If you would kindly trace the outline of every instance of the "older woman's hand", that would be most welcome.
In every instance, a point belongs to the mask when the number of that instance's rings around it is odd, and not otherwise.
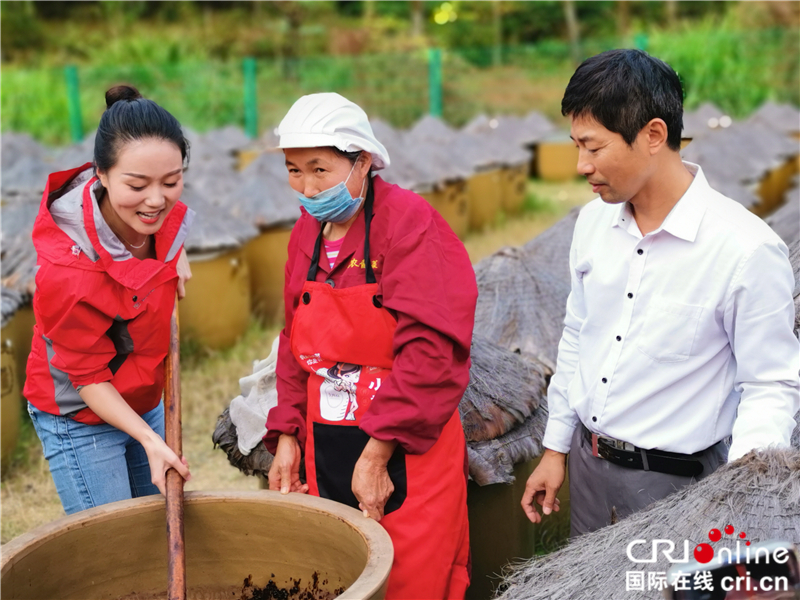
[[[283,495],[290,492],[308,493],[308,484],[301,483],[299,475],[301,456],[300,444],[295,436],[283,434],[279,438],[275,456],[268,475],[270,490],[279,490]]]
[[[388,474],[387,465],[389,460],[397,445],[394,441],[388,442],[371,438],[356,465],[354,470],[351,487],[354,494],[359,502],[359,507],[365,515],[379,522],[384,515],[384,506],[395,489]]]

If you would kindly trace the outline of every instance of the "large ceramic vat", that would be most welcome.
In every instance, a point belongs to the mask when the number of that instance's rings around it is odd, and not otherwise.
[[[345,586],[341,599],[383,599],[393,557],[392,542],[384,529],[352,508],[320,498],[297,494],[283,496],[276,492],[258,491],[250,492],[187,492],[185,500],[186,575],[188,598],[239,600],[244,579],[250,576],[253,584],[261,588],[271,579],[280,587],[290,588],[298,578],[301,591],[313,580],[315,572],[322,587],[331,590]],[[167,587],[167,551],[164,498],[155,495],[102,506],[57,520],[13,540],[3,547],[0,585],[4,599],[81,600],[158,597]]]
[[[511,215],[518,214],[522,209],[526,195],[527,189],[528,164],[520,164],[502,169],[502,208],[505,213]]]
[[[254,314],[268,323],[281,323],[284,317],[283,308],[283,292],[285,280],[285,267],[288,257],[288,244],[292,228],[277,227],[264,230],[256,237],[249,241],[244,247],[245,257],[249,267],[251,282],[252,309]]]
[[[30,353],[35,321],[31,303],[20,307],[2,328],[2,343],[9,347],[15,359],[16,365],[16,374],[20,391],[24,388],[27,360]]]
[[[534,155],[535,167],[535,176],[548,181],[568,181],[577,178],[578,149],[566,133],[558,133],[547,137],[538,143]]]
[[[0,405],[1,409],[0,416],[0,424],[2,428],[0,435],[0,471],[5,475],[19,436],[22,401],[20,393],[19,380],[17,372],[18,366],[9,340],[4,340],[0,345],[0,374],[1,388]]]
[[[186,284],[186,296],[179,304],[182,336],[208,348],[223,349],[232,346],[245,331],[249,322],[250,310],[250,276],[242,248],[225,251],[206,253],[190,253],[189,258],[193,276]]]
[[[503,176],[500,168],[476,172],[468,179],[469,213],[469,225],[471,229],[478,231],[494,224],[498,214],[502,207],[503,190]]]
[[[779,166],[768,172],[759,183],[758,188],[759,203],[751,209],[757,215],[763,217],[771,213],[783,203],[787,191],[791,186],[792,179],[798,173],[798,169],[800,165],[800,158],[796,157],[792,157]]]
[[[440,214],[447,222],[455,234],[462,240],[469,230],[469,187],[465,180],[449,182],[440,189],[421,194]]]
[[[508,564],[540,554],[544,554],[562,546],[569,536],[569,482],[566,478],[558,496],[560,503],[560,511],[547,516],[537,526],[529,521],[520,505],[527,480],[541,459],[537,459],[516,465],[513,473],[516,479],[512,485],[497,484],[482,486],[470,481],[468,485],[468,503],[472,560],[472,580],[466,596],[467,600],[484,600],[494,597],[503,570]]]

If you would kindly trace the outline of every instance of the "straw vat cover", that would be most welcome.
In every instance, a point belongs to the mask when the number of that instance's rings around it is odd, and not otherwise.
[[[2,239],[0,259],[0,269],[3,286],[21,294],[23,299],[27,301],[34,292],[37,255],[31,237],[33,226],[39,207],[39,194],[28,194],[27,200],[4,203],[1,210],[2,214]]]
[[[787,245],[799,239],[800,239],[800,183],[796,179],[792,187],[786,192],[784,204],[767,217],[765,220]]]
[[[532,111],[523,118],[523,126],[527,136],[531,136],[533,142],[536,142],[543,137],[552,133],[557,130],[557,126],[544,115],[536,111]]]
[[[7,132],[0,135],[0,153],[2,164],[3,175],[9,169],[21,158],[25,156],[33,157],[44,159],[48,153],[46,147],[37,142],[33,137],[25,133]]]
[[[514,483],[513,469],[516,464],[526,462],[540,455],[544,450],[542,443],[548,416],[544,395],[541,396],[542,405],[538,408],[522,423],[507,433],[495,439],[467,444],[470,477],[479,485],[502,484]]]
[[[472,164],[466,158],[464,144],[458,132],[439,119],[430,115],[426,115],[417,122],[402,138],[402,142],[405,147],[406,156],[415,168],[422,171],[431,172],[436,183],[442,183],[450,181],[464,179],[472,175],[473,171]]]
[[[213,204],[202,194],[195,189],[191,184],[187,183],[180,200],[197,213],[184,245],[187,252],[205,252],[239,247],[257,235],[258,231],[248,220],[235,217],[230,208]]]
[[[221,129],[213,130],[201,135],[185,130],[185,134],[190,141],[190,161],[188,170],[184,174],[184,180],[215,204],[222,204],[239,183],[239,175],[236,170],[237,161],[233,153],[237,143],[243,139],[243,145],[249,141],[243,135],[239,137],[237,133],[237,128],[231,126]]]
[[[800,544],[800,449],[763,451],[751,454],[724,466],[704,480],[687,487],[616,524],[578,538],[562,550],[511,569],[504,581],[505,589],[498,597],[507,600],[595,600],[599,598],[653,599],[659,592],[626,591],[626,572],[638,570],[666,572],[671,565],[660,552],[656,563],[637,565],[628,558],[625,548],[634,540],[672,540],[676,547],[675,557],[683,557],[684,543],[688,539],[690,556],[696,544],[708,542],[708,531],[730,524],[756,542],[777,539]],[[714,548],[735,547],[735,537],[724,538]]]
[[[248,146],[251,142],[244,132],[241,128],[233,125],[229,125],[218,129],[210,130],[200,137],[197,144],[202,148],[214,148],[214,153],[227,154],[231,154],[237,150]],[[204,150],[207,152],[213,152],[210,150]]]
[[[479,262],[475,267],[479,293],[476,311],[475,333],[513,351],[519,350],[536,357],[546,364],[554,367],[566,309],[566,299],[570,292],[569,253],[574,227],[579,210],[575,208],[569,215],[522,247],[518,248],[505,248]]]
[[[69,146],[55,153],[53,159],[53,171],[60,171],[67,170],[78,167],[88,162],[93,162],[94,158],[94,140],[92,139],[75,145]]]
[[[795,319],[794,332],[797,337],[800,329],[800,240],[796,240],[789,246],[790,261],[793,269],[795,280],[795,287],[793,293],[795,308]],[[794,433],[798,433],[796,429]]]
[[[512,352],[476,335],[472,341],[471,353],[473,358],[470,373],[469,385],[459,405],[459,412],[467,442],[485,441],[499,437],[526,420],[545,398],[547,383],[552,371],[539,362]]]
[[[546,117],[537,111],[533,111],[524,117],[510,116],[499,116],[492,119],[483,114],[479,115],[470,121],[461,131],[476,134],[485,134],[490,133],[497,134],[509,146],[527,147],[534,144],[556,131],[556,126]]]
[[[463,156],[471,161],[474,167],[501,166],[516,166],[528,163],[531,157],[531,153],[519,140],[515,140],[507,129],[490,129],[485,131],[473,132],[462,131],[456,142],[460,154],[463,147]]]
[[[406,139],[406,133],[394,129],[378,118],[370,122],[375,135],[386,148],[392,158],[390,166],[381,171],[380,175],[386,181],[406,189],[421,193],[429,191],[438,185],[443,180],[436,166],[414,158],[414,149]]]
[[[249,220],[260,228],[292,224],[300,217],[300,206],[295,193],[289,185],[287,171],[282,153],[268,152],[260,155],[240,174],[236,185],[227,198],[236,215]]]
[[[705,102],[694,111],[684,112],[683,119],[683,131],[682,136],[697,139],[706,135],[713,131],[708,124],[709,120],[713,118],[718,119],[725,114],[715,105],[709,102]]]
[[[800,132],[800,110],[791,104],[779,104],[771,101],[767,101],[752,114],[749,120],[760,122],[772,129],[782,134],[789,135]]]
[[[19,292],[0,285],[0,310],[2,313],[2,326],[3,328],[25,302],[23,295]]]
[[[17,158],[9,168],[3,166],[2,173],[2,195],[4,199],[21,195],[42,194],[46,185],[48,176],[58,170],[53,163],[47,161],[43,158],[31,155],[22,155]]]
[[[758,181],[771,170],[779,166],[788,158],[797,154],[797,143],[757,122],[735,123],[726,129],[717,130],[690,144],[681,153],[685,160],[699,164],[709,176],[709,181],[732,179],[732,174],[739,183],[754,183]]]
[[[258,140],[258,145],[265,150],[274,150],[278,148],[279,142],[279,137],[277,133],[277,125],[272,127],[267,128]]]
[[[486,114],[482,113],[477,115],[466,124],[462,129],[462,131],[473,133],[481,133],[493,128],[492,125],[496,127],[497,123],[495,118],[494,123]]]
[[[452,128],[441,119],[428,114],[419,119],[408,131],[409,136],[413,139],[423,139],[432,140],[440,142],[448,142],[453,140],[457,135],[457,131]]]

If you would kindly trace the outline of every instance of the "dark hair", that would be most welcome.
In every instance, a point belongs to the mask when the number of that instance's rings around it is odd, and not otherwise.
[[[335,154],[340,157],[344,158],[350,161],[352,166],[355,164],[362,153],[362,150],[350,151],[344,151],[334,146],[329,146],[330,150]]]
[[[651,119],[660,118],[665,121],[667,128],[667,144],[670,149],[679,151],[683,125],[683,89],[679,76],[670,66],[640,50],[619,49],[601,53],[586,60],[578,67],[569,82],[562,100],[562,114],[576,116],[589,115],[610,131],[620,134],[628,145],[632,145],[638,134]]]
[[[133,87],[125,85],[119,85],[108,90],[105,95],[107,108],[101,117],[95,138],[94,155],[95,167],[106,172],[116,164],[121,146],[130,141],[151,138],[161,139],[173,142],[180,149],[184,165],[188,166],[189,145],[183,134],[180,124],[174,116],[153,101],[146,99]]]

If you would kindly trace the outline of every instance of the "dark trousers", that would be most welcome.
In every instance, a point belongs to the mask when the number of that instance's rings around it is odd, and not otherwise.
[[[680,476],[624,467],[592,455],[591,444],[587,442],[583,434],[583,428],[580,424],[573,435],[571,449],[568,457],[571,527],[571,537],[576,537],[608,525],[635,512],[712,473],[721,465],[726,463],[728,447],[724,441],[707,449],[699,458],[703,465],[703,472],[697,477]]]

